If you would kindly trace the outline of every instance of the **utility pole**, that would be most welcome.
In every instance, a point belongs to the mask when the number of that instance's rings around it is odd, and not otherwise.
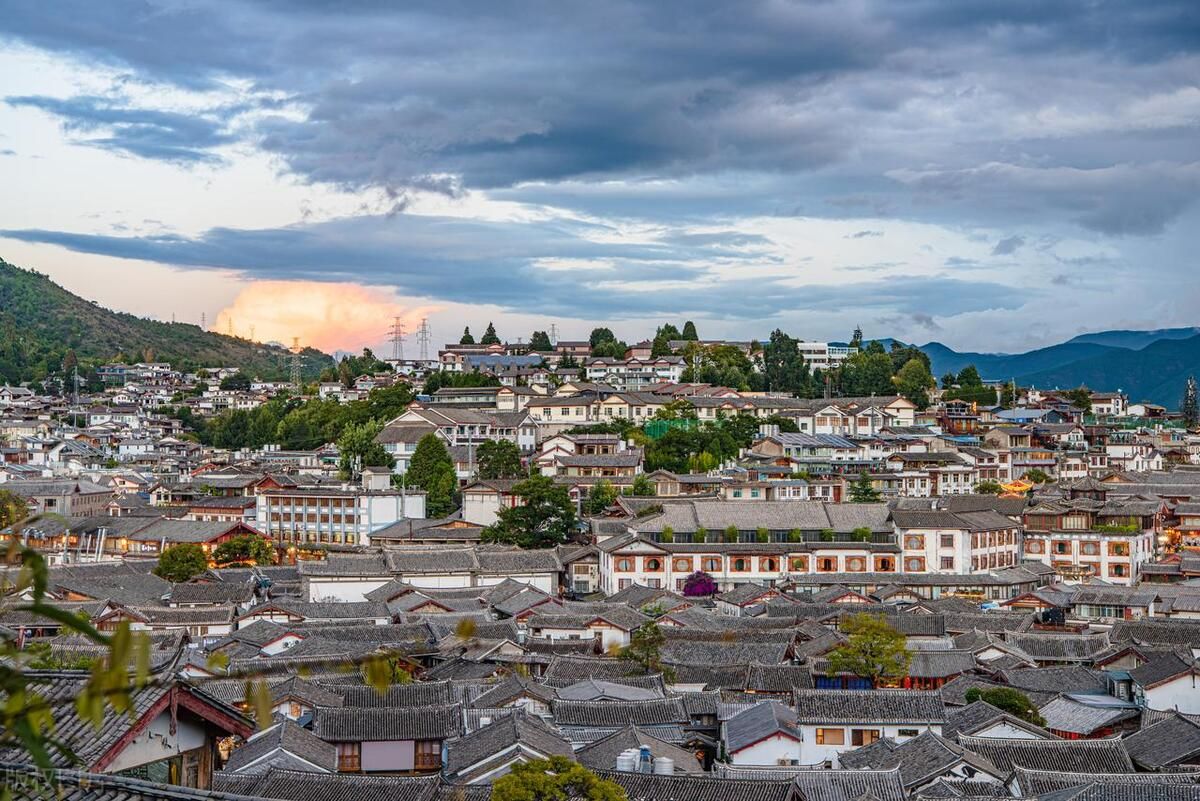
[[[291,382],[298,391],[302,388],[302,349],[300,345],[299,337],[293,337],[293,343],[291,348],[290,373]]]
[[[403,346],[405,334],[401,316],[395,316],[391,330],[392,356],[392,360],[396,362],[401,362],[404,358]]]
[[[429,357],[429,346],[431,342],[431,332],[429,328],[427,318],[422,318],[420,327],[417,332],[417,340],[419,344],[419,357],[422,362],[428,361]]]

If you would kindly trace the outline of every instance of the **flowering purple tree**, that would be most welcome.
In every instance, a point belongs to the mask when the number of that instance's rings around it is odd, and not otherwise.
[[[711,575],[703,571],[698,571],[689,575],[685,580],[683,588],[683,595],[686,597],[705,597],[714,595],[718,589],[717,583]]]

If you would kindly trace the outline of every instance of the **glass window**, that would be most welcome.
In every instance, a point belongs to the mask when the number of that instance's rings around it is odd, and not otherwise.
[[[816,728],[816,743],[822,745],[843,745],[845,741],[844,730],[840,728]]]
[[[853,729],[851,741],[853,746],[863,746],[872,744],[880,738],[880,731],[877,729]]]

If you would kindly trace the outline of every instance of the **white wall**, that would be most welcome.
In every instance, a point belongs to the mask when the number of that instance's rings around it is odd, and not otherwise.
[[[168,711],[164,711],[151,722],[149,726],[124,749],[106,769],[107,773],[115,773],[141,765],[161,760],[203,746],[207,740],[204,728],[197,723],[178,718],[175,735],[170,735],[170,715]]]
[[[781,764],[780,760],[799,761],[803,764],[802,756],[803,744],[790,737],[781,734],[777,734],[729,755],[732,763],[736,765],[755,766],[773,766]]]
[[[1176,709],[1181,712],[1191,714],[1200,713],[1200,687],[1196,675],[1186,675],[1145,691],[1146,704],[1149,708],[1157,710],[1169,710]]]

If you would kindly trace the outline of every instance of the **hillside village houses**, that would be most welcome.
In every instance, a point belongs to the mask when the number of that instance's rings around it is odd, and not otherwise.
[[[492,376],[493,387],[443,387],[416,398],[383,426],[377,440],[396,465],[339,477],[336,442],[308,450],[220,449],[200,443],[164,408],[182,403],[198,418],[254,407],[291,387],[257,380],[246,389],[219,390],[234,368],[185,375],[162,363],[106,366],[103,392],[69,399],[19,387],[0,387],[0,487],[26,503],[28,518],[3,533],[48,556],[50,600],[110,632],[122,621],[152,637],[157,694],[138,703],[133,717],[108,715],[105,737],[90,743],[81,727],[63,726],[93,778],[132,794],[150,778],[253,796],[295,799],[364,792],[383,780],[422,799],[481,793],[515,764],[552,753],[571,757],[640,798],[895,799],[950,797],[1023,798],[1089,787],[1096,797],[1137,797],[1142,787],[1179,799],[1200,789],[1200,438],[1118,393],[1096,393],[1086,416],[1057,392],[1024,390],[1010,410],[934,398],[925,410],[901,396],[799,398],[684,381],[680,357],[651,358],[649,343],[638,343],[622,358],[590,358],[589,342],[559,342],[551,355],[501,345],[448,347],[438,357],[442,369]],[[501,512],[524,504],[519,477],[480,478],[478,449],[491,439],[513,442],[526,469],[566,489],[581,521],[566,543],[537,551],[483,542]],[[909,656],[901,674],[872,679],[831,669],[830,658],[863,612],[878,615],[903,636]],[[698,471],[671,471],[651,462],[659,437],[732,418],[746,424],[738,452]],[[246,535],[270,542],[274,565],[216,565],[188,582],[173,584],[151,573],[161,553],[186,542],[212,556],[223,543]],[[426,516],[426,493],[404,479],[416,444],[429,434],[442,440],[455,467],[458,508],[444,519]],[[53,620],[36,620],[0,602],[0,633],[68,656],[81,646]],[[316,396],[349,404],[394,381],[419,381],[424,366],[407,363],[405,371],[316,386]],[[277,720],[256,734],[239,676],[262,671]],[[356,664],[385,652],[408,678],[381,696],[363,682]],[[662,634],[661,671],[613,655],[652,624]],[[1038,709],[1040,726],[965,693],[1016,688]],[[852,349],[802,342],[814,366],[844,361]],[[604,509],[587,503],[602,481],[619,493]],[[712,578],[714,595],[686,595],[696,572]],[[68,671],[53,675],[66,693],[80,680]]]

